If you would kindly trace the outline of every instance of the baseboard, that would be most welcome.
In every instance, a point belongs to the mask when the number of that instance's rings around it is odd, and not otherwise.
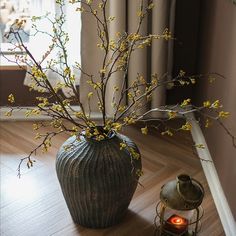
[[[224,229],[226,236],[235,236],[236,234],[236,223],[226,198],[222,187],[214,164],[205,139],[201,129],[199,125],[195,119],[193,114],[189,114],[187,118],[191,124],[192,126],[192,131],[191,131],[194,142],[198,144],[202,144],[206,147],[203,149],[197,148],[197,150],[199,157],[203,159],[209,161],[201,161],[201,164],[208,183],[210,190],[216,206],[218,213]]]

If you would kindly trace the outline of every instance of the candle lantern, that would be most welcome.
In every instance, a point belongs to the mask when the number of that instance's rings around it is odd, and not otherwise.
[[[162,187],[160,194],[160,200],[156,207],[157,215],[155,220],[155,224],[158,225],[158,219],[159,221],[159,225],[157,229],[157,236],[196,236],[200,230],[201,226],[200,218],[201,219],[203,215],[203,208],[200,206],[202,202],[204,195],[204,189],[201,183],[187,175],[181,174],[174,180],[169,182]]]

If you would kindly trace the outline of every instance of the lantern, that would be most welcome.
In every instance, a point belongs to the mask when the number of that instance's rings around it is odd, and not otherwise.
[[[204,195],[204,189],[201,183],[187,175],[181,174],[174,180],[169,182],[163,186],[160,195],[160,200],[156,207],[157,215],[155,221],[156,226],[159,218],[159,226],[157,230],[157,236],[195,236],[200,231],[201,225],[200,220],[203,215],[203,208],[200,206],[202,202]]]

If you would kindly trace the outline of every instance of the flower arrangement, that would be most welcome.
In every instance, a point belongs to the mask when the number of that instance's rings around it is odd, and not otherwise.
[[[141,134],[147,135],[149,128],[149,121],[155,120],[165,126],[164,130],[157,127],[163,135],[171,135],[180,130],[188,131],[192,129],[189,121],[177,128],[172,128],[166,125],[168,121],[195,111],[202,116],[201,122],[205,127],[209,127],[212,120],[216,120],[226,131],[231,137],[235,146],[235,138],[225,126],[221,120],[229,116],[229,112],[224,111],[219,100],[213,101],[207,100],[200,106],[193,105],[190,98],[184,100],[175,106],[161,106],[144,112],[140,112],[144,103],[149,103],[157,88],[163,86],[186,86],[197,83],[200,78],[208,78],[211,83],[217,77],[222,77],[218,74],[198,75],[187,75],[182,69],[173,80],[167,80],[167,73],[162,75],[154,74],[147,81],[137,70],[137,76],[133,84],[127,87],[127,75],[131,56],[133,52],[150,46],[154,40],[175,40],[168,29],[160,34],[142,35],[139,30],[144,19],[155,6],[151,0],[147,6],[141,0],[139,9],[137,13],[138,19],[137,29],[134,33],[117,32],[115,38],[111,38],[108,28],[116,19],[112,16],[108,16],[106,10],[108,0],[102,0],[94,2],[90,0],[69,0],[70,4],[81,3],[81,6],[77,8],[78,14],[89,14],[96,19],[99,42],[96,42],[97,46],[103,53],[102,64],[97,76],[85,71],[78,62],[73,63],[76,68],[87,77],[87,82],[92,89],[87,95],[88,105],[91,101],[91,98],[96,96],[98,108],[102,116],[102,121],[96,122],[91,115],[90,104],[88,110],[85,109],[80,97],[80,88],[75,85],[76,78],[68,62],[68,54],[66,48],[69,39],[68,34],[62,29],[65,23],[64,0],[55,0],[60,9],[60,15],[53,20],[47,15],[43,16],[52,26],[53,34],[42,32],[32,23],[36,33],[48,34],[52,43],[38,62],[23,41],[20,34],[24,29],[25,20],[16,20],[7,36],[13,38],[14,50],[25,52],[21,55],[16,54],[14,62],[20,66],[27,65],[32,82],[29,89],[37,91],[43,95],[35,98],[37,102],[36,108],[27,108],[26,117],[42,114],[50,117],[52,120],[35,123],[32,128],[36,131],[35,139],[41,139],[41,143],[26,157],[21,159],[18,170],[20,176],[20,166],[25,159],[29,168],[33,165],[32,154],[41,148],[46,152],[51,145],[51,139],[62,132],[67,132],[79,139],[80,135],[100,141],[109,137],[112,131],[117,133],[125,126],[134,124],[138,122],[142,122]],[[108,83],[113,74],[122,72],[122,87],[113,87],[114,93],[111,105],[114,111],[111,117],[107,115],[106,109],[107,105],[106,96]],[[14,111],[21,108],[17,107],[14,95],[10,94],[8,98],[10,105],[6,116],[11,116]],[[55,85],[51,84],[46,74],[49,69],[58,75],[62,80]],[[52,126],[54,130],[44,134],[40,133],[40,127]],[[63,88],[70,89],[72,95],[68,98],[60,92]],[[158,119],[151,116],[155,111],[165,114],[163,119]],[[59,49],[56,58],[48,60],[49,56],[56,48]],[[133,158],[140,158],[138,154],[129,149]],[[33,22],[39,21],[41,17],[35,16],[31,18]],[[125,142],[120,144],[120,148],[130,148]],[[73,104],[79,105],[80,111],[74,109]],[[123,100],[126,96],[129,102],[124,105]],[[203,148],[202,144],[194,144],[199,148]]]

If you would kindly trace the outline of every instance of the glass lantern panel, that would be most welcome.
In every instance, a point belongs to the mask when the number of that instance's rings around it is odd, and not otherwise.
[[[164,220],[166,221],[167,220],[172,216],[175,215],[183,218],[187,220],[189,221],[187,222],[191,222],[193,221],[194,211],[196,210],[183,211],[175,210],[167,207],[165,210]]]

